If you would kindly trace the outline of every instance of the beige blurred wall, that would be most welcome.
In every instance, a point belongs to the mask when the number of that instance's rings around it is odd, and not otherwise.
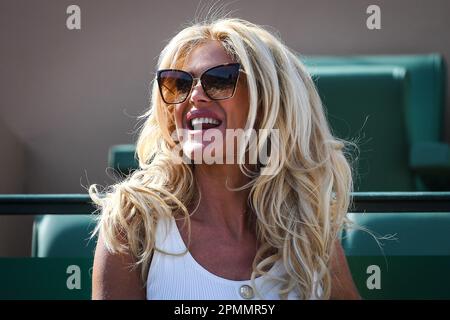
[[[26,168],[25,162],[26,154],[25,145],[15,133],[11,129],[7,123],[0,118],[0,175],[0,194],[9,193],[23,193],[25,184]]]
[[[25,146],[21,164],[23,170],[3,170],[1,193],[84,193],[86,185],[92,183],[107,184],[113,182],[106,172],[108,148],[114,144],[135,142],[138,126],[136,117],[147,108],[149,96],[148,89],[159,53],[165,44],[183,24],[193,19],[200,8],[207,8],[209,1],[170,0],[160,1],[78,0],[74,1],[52,0],[0,0],[0,118],[7,124],[11,135],[0,135],[0,146],[10,145],[11,151],[21,153],[11,140],[12,135]],[[450,0],[398,0],[394,1],[336,0],[275,0],[245,1],[229,1],[228,10],[234,11],[234,15],[276,29],[288,45],[302,54],[392,54],[440,52],[450,62]],[[380,5],[382,30],[373,31],[366,29],[366,8],[371,4]],[[72,3],[81,7],[81,30],[69,31],[66,27],[66,9]],[[445,140],[450,141],[449,121],[447,105]],[[1,156],[0,167],[4,168],[11,161]],[[25,223],[22,229],[16,224],[14,230],[29,230],[29,224]],[[18,245],[18,252],[26,252],[22,244]],[[0,246],[0,255],[6,250]]]
[[[25,164],[26,154],[26,146],[12,131],[7,124],[0,117],[0,194],[21,193],[25,192],[25,178],[27,169]],[[33,216],[6,216],[0,215],[0,256],[21,256],[28,255],[31,250],[31,235]]]

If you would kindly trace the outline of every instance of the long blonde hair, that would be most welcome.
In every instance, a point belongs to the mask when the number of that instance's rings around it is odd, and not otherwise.
[[[297,289],[303,299],[312,297],[329,298],[331,290],[330,259],[334,245],[344,224],[347,211],[351,204],[352,180],[352,168],[344,154],[344,147],[348,142],[333,136],[327,122],[323,107],[313,81],[296,54],[276,36],[262,27],[241,19],[224,18],[195,24],[182,30],[166,46],[161,53],[158,63],[158,69],[176,67],[193,48],[208,40],[219,40],[229,54],[240,63],[245,71],[249,94],[249,114],[246,127],[253,128],[257,120],[259,129],[279,129],[280,170],[274,175],[257,175],[253,177],[250,186],[249,204],[255,214],[258,238],[262,244],[254,258],[252,280],[265,273],[275,261],[280,260],[287,271],[286,276],[277,280],[281,282],[280,297],[285,299],[291,290]],[[173,112],[161,99],[155,80],[152,88],[151,107],[142,117],[146,119],[136,144],[136,153],[140,166],[123,181],[111,186],[104,192],[100,192],[95,184],[90,186],[89,193],[101,212],[96,230],[101,232],[107,248],[113,252],[128,252],[133,256],[142,273],[142,281],[146,282],[148,269],[155,246],[155,230],[157,219],[168,217],[179,211],[189,221],[187,206],[194,198],[197,188],[190,164],[172,162],[171,153],[176,144],[171,134],[175,128]]]

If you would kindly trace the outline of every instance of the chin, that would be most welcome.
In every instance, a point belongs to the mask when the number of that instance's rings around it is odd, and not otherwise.
[[[223,153],[223,146],[222,144],[209,141],[186,141],[182,147],[184,155],[189,159],[195,164],[221,164],[225,163]]]

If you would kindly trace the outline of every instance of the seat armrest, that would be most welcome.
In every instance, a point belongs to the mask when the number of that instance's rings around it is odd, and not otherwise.
[[[450,146],[447,144],[439,142],[422,142],[412,145],[410,153],[410,167],[430,190],[450,190]]]

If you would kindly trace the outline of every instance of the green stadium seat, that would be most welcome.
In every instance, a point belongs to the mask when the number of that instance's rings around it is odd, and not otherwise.
[[[352,157],[357,159],[354,185],[355,191],[410,191],[415,190],[413,175],[408,166],[409,145],[405,120],[405,109],[409,88],[408,74],[404,68],[385,66],[359,66],[327,66],[310,68],[311,74],[318,88],[329,121],[333,132],[338,137],[356,142],[359,149],[357,153],[353,153]]]
[[[445,284],[450,284],[450,237],[450,211],[448,212],[411,212],[389,213],[385,212],[377,213],[350,213],[348,217],[359,225],[369,229],[375,236],[388,238],[378,242],[369,233],[359,230],[351,230],[344,233],[342,242],[353,277],[360,293],[365,299],[450,299],[450,287]],[[369,266],[375,266],[379,267],[380,283],[380,288],[372,288],[366,283],[371,274]]]
[[[94,215],[78,214],[73,215],[40,215],[36,217],[33,227],[32,242],[32,257],[49,257],[53,258],[66,257],[89,258],[93,257],[93,253],[95,249],[96,240],[89,238],[96,224]]]
[[[138,164],[137,160],[135,156],[135,146],[132,144],[123,144],[119,145],[115,145],[110,148],[108,158],[108,166],[115,169],[120,175],[125,176],[130,173],[131,170],[138,168]]]
[[[343,56],[306,56],[301,58],[309,68],[328,66],[352,66],[356,65],[371,66],[379,66],[388,65],[401,67],[406,69],[410,77],[410,89],[408,93],[408,101],[406,111],[406,119],[408,134],[408,141],[414,151],[410,153],[409,164],[411,170],[416,173],[415,178],[416,190],[422,190],[437,191],[450,190],[450,157],[442,157],[442,154],[450,154],[449,145],[443,141],[443,132],[445,109],[446,89],[446,67],[444,59],[441,54],[425,54],[423,55],[377,55]],[[439,157],[433,159],[425,152],[430,149],[430,144],[434,151],[440,152]],[[430,170],[432,166],[439,170]]]

